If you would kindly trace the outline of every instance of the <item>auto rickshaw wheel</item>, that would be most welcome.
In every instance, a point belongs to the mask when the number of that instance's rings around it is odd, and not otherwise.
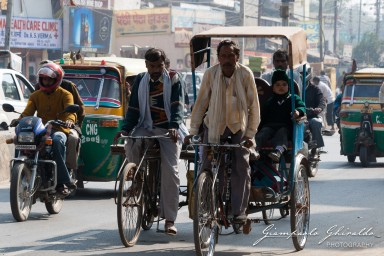
[[[361,146],[359,150],[359,155],[360,161],[363,167],[368,167],[369,165],[369,160],[368,155],[369,149],[367,147],[363,146]]]
[[[348,162],[350,163],[354,163],[356,158],[356,156],[354,155],[347,155]]]

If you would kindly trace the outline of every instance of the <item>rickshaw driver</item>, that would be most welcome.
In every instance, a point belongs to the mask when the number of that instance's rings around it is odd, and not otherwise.
[[[219,43],[217,50],[219,64],[213,66],[205,71],[199,93],[192,111],[190,135],[186,137],[184,142],[188,144],[191,137],[198,134],[201,124],[204,123],[204,134],[203,139],[204,143],[218,143],[222,140],[231,136],[231,143],[235,144],[246,140],[245,147],[252,147],[254,144],[254,139],[260,120],[260,115],[259,102],[253,72],[247,67],[237,62],[239,61],[240,49],[236,43],[230,40],[224,40]],[[249,160],[250,152],[247,148],[234,148],[233,168],[231,175],[231,203],[234,223],[240,224],[244,224],[247,218],[246,213],[250,191],[250,185],[251,181]],[[207,147],[203,147],[203,164],[202,168],[208,168],[211,162],[207,160]]]
[[[179,200],[179,188],[180,182],[178,170],[178,162],[180,155],[182,144],[182,140],[188,132],[183,122],[183,89],[177,74],[171,77],[165,67],[165,62],[166,56],[163,50],[156,48],[150,48],[145,54],[145,62],[148,71],[138,75],[134,82],[127,112],[122,130],[115,135],[114,144],[121,135],[127,135],[131,133],[135,136],[163,135],[169,133],[171,139],[165,138],[158,139],[160,147],[161,163],[160,216],[165,218],[165,233],[169,235],[177,235],[177,230],[174,224],[177,215]],[[137,164],[140,159],[140,142],[129,139],[125,145],[126,156],[129,162],[133,162]]]
[[[275,69],[270,72],[262,74],[261,78],[265,80],[270,84],[268,85],[272,85],[272,76],[275,70],[279,69],[282,70],[286,70],[286,72],[289,78],[290,78],[290,73],[288,67],[289,56],[287,51],[282,49],[278,49],[273,55],[273,64],[274,68]],[[302,81],[300,75],[298,71],[294,70],[293,73],[293,78],[299,86],[299,89],[302,84]]]

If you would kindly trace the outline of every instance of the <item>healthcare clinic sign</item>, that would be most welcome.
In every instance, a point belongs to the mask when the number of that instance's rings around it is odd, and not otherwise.
[[[61,20],[55,19],[22,18],[14,17],[12,19],[10,41],[10,47],[17,48],[50,49],[62,49],[62,24]],[[4,46],[6,22],[6,16],[0,16],[0,47]]]

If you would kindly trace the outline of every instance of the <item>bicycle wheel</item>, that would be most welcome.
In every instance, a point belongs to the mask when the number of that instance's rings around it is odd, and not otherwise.
[[[209,171],[205,170],[199,175],[196,187],[194,215],[193,225],[194,231],[194,239],[195,245],[196,255],[200,256],[205,255],[213,255],[217,241],[218,231],[218,226],[215,220],[216,218],[216,203],[215,196],[216,195],[212,194],[213,182],[212,177]]]
[[[155,217],[158,216],[158,208],[159,203],[158,190],[158,184],[157,180],[155,176],[158,167],[153,165],[153,161],[149,162],[147,171],[145,177],[145,183],[146,185],[144,189],[143,198],[144,202],[143,203],[143,216],[142,227],[144,230],[148,230],[152,227]]]
[[[119,188],[117,198],[117,214],[119,233],[122,243],[127,247],[131,247],[135,245],[140,234],[141,228],[143,208],[143,180],[141,174],[133,175],[136,171],[136,165],[132,163],[128,163],[125,167],[120,177]]]
[[[309,231],[310,209],[310,198],[309,185],[307,173],[305,166],[301,164],[296,174],[296,178],[291,195],[290,208],[291,206],[291,219],[290,217],[291,226],[292,238],[295,249],[299,251],[303,249],[305,245]]]

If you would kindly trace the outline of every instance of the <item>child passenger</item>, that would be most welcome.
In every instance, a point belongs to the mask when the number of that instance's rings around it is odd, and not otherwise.
[[[293,131],[292,115],[291,96],[289,89],[289,79],[285,70],[278,70],[273,73],[271,83],[272,81],[272,89],[273,93],[271,97],[264,103],[261,114],[261,121],[259,127],[259,131],[256,135],[256,150],[259,150],[266,142],[270,140],[275,150],[269,153],[267,157],[271,158],[274,162],[279,162],[281,156],[287,148],[289,139],[291,139]],[[297,94],[294,94],[295,105],[294,118],[296,120],[305,115],[306,107],[305,109],[305,104]]]

